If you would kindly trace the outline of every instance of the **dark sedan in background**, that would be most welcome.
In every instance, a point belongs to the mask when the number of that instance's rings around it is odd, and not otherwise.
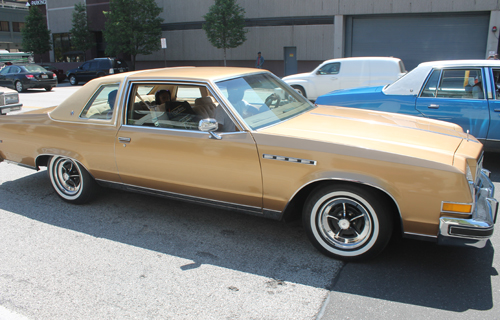
[[[5,66],[0,72],[0,86],[8,87],[16,89],[19,92],[23,92],[31,88],[43,88],[47,91],[51,91],[53,87],[57,86],[57,76],[52,72],[36,64],[28,64],[24,65],[13,65]]]
[[[44,64],[39,65],[41,66],[47,70],[52,72],[56,74],[57,75],[57,79],[59,83],[64,81],[67,78],[65,73],[64,70],[60,69],[58,69],[52,65]]]

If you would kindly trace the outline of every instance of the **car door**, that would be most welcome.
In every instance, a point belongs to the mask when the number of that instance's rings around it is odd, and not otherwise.
[[[490,79],[491,87],[488,93],[489,108],[490,116],[490,123],[488,132],[487,136],[487,140],[495,140],[500,141],[500,68],[487,68],[487,73]]]
[[[0,86],[6,86],[4,87],[12,86],[7,78],[7,76],[11,67],[9,66],[5,66],[0,72]]]
[[[91,62],[89,61],[90,62],[86,62],[79,67],[76,73],[76,76],[79,81],[88,81],[90,78],[91,66]]]
[[[171,97],[175,99],[179,85],[159,82],[156,83],[136,83],[129,86],[129,99],[124,124],[118,132],[115,151],[116,161],[121,179],[128,186],[138,186],[141,190],[156,194],[184,198],[196,201],[250,211],[261,212],[262,204],[262,182],[259,159],[255,142],[249,132],[241,131],[220,134],[221,139],[214,139],[211,134],[199,131],[197,127],[199,118],[185,110],[180,113],[166,112],[166,107],[156,103],[155,92],[167,90],[171,93]],[[205,86],[183,84],[184,92],[192,92],[193,97],[177,96],[177,100],[189,109],[195,99],[201,97],[201,92],[208,92]]]
[[[338,89],[340,88],[340,84],[339,75],[341,68],[341,62],[334,62],[332,63],[328,63],[321,66],[317,69],[312,80],[313,80],[313,87],[316,88],[316,97]]]
[[[489,116],[488,101],[485,94],[483,69],[478,67],[466,67],[462,68],[453,68],[433,69],[416,101],[416,109],[423,115],[429,118],[451,122],[458,124],[467,132],[467,129],[475,138],[484,139],[487,137],[489,124]]]

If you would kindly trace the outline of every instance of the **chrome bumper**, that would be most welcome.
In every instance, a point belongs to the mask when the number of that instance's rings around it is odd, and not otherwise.
[[[482,168],[479,185],[476,188],[476,201],[473,213],[471,219],[465,219],[445,217],[440,218],[438,241],[439,244],[450,245],[460,245],[471,246],[481,248],[485,246],[488,239],[492,236],[497,215],[498,207],[498,202],[494,197],[494,186],[489,177],[490,172]]]

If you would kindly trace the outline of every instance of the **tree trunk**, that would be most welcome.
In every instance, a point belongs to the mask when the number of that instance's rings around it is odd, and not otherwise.
[[[132,67],[131,65],[132,69],[129,71],[135,71],[136,57],[136,55],[132,55]]]
[[[226,48],[224,48],[224,65],[226,68]]]

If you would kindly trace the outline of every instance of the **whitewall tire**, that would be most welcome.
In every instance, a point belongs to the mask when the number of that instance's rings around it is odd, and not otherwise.
[[[74,160],[66,157],[58,156],[53,156],[48,163],[48,174],[53,187],[57,194],[65,201],[77,204],[88,202],[92,197],[97,186],[92,176],[79,164]]]
[[[391,207],[378,192],[371,192],[361,186],[345,184],[323,186],[313,191],[306,201],[303,214],[304,227],[310,240],[319,251],[331,257],[348,261],[370,258],[380,253],[386,246],[392,234],[393,225]]]

